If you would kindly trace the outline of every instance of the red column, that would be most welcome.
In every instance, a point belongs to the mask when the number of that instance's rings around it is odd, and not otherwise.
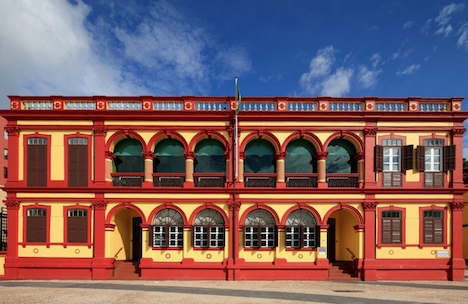
[[[376,260],[375,259],[376,256],[375,251],[376,246],[375,229],[376,228],[375,224],[376,210],[377,202],[373,201],[367,201],[362,203],[364,211],[364,249],[363,272],[363,279],[366,281],[373,281],[377,280]]]
[[[462,199],[457,201],[450,203],[452,214],[452,222],[451,229],[452,233],[451,244],[451,259],[450,266],[449,279],[455,281],[465,281],[464,269],[465,271],[465,261],[463,258],[463,247],[462,243],[463,235],[463,208],[466,203]]]
[[[377,133],[376,127],[374,122],[372,126],[367,126],[364,130],[364,143],[365,147],[364,156],[364,188],[373,188],[377,187],[376,179],[375,174],[376,174],[373,169],[374,159],[374,148],[376,144],[376,131]]]
[[[19,154],[19,139],[20,129],[15,126],[8,126],[4,129],[8,132],[8,152],[9,150],[8,159],[8,166],[9,170],[8,175],[7,186],[14,186],[18,184],[18,180],[19,160],[18,156]]]
[[[5,259],[4,269],[5,271],[5,279],[18,279],[18,238],[20,237],[18,234],[18,225],[19,221],[18,216],[19,214],[20,202],[15,200],[6,200],[5,204],[7,208],[8,231],[7,240],[7,253]]]
[[[153,152],[151,151],[143,151],[142,154],[144,158],[144,177],[143,188],[152,188],[154,187],[153,176],[153,163],[155,156]]]
[[[276,188],[286,188],[285,175],[285,161],[286,153],[284,152],[279,152],[275,154],[276,164],[276,169],[277,175]]]
[[[328,188],[328,185],[326,179],[326,160],[329,153],[327,152],[319,152],[314,156],[317,160],[317,168],[318,178],[317,182],[318,188]]]
[[[456,155],[455,165],[455,169],[452,173],[452,180],[453,188],[465,188],[463,180],[463,157],[462,159],[463,151],[463,135],[466,129],[461,126],[453,129],[451,133],[452,133],[452,145],[456,146],[455,156]]]
[[[105,158],[105,140],[107,132],[105,128],[99,126],[103,122],[95,122],[95,128],[93,129],[94,133],[94,182],[96,186],[103,186],[105,183],[105,173],[106,169]]]
[[[110,278],[110,273],[107,272],[112,266],[112,261],[106,260],[105,255],[105,214],[107,203],[104,201],[100,201],[98,200],[93,202],[94,212],[94,228],[93,251],[92,274],[92,279],[97,280],[101,280]]]

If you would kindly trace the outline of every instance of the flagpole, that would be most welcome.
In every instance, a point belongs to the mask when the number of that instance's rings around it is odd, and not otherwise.
[[[235,98],[237,103],[236,106],[235,116],[234,137],[234,155],[235,159],[234,170],[234,183],[236,183],[238,178],[239,154],[238,156],[239,149],[238,146],[238,116],[239,98],[238,89],[239,91],[238,84],[238,79],[236,75],[235,80]]]

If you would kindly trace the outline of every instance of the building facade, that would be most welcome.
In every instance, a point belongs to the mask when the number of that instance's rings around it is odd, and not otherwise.
[[[251,97],[238,102],[232,97],[108,97],[104,96],[70,97],[56,96],[42,97],[10,96],[10,109],[0,112],[7,119],[9,176],[5,187],[8,212],[8,249],[4,262],[4,279],[111,279],[116,276],[121,261],[135,261],[141,279],[288,280],[333,280],[333,270],[340,261],[350,269],[349,275],[364,280],[464,280],[462,233],[464,200],[463,165],[463,123],[468,113],[461,110],[462,98],[411,98]]]

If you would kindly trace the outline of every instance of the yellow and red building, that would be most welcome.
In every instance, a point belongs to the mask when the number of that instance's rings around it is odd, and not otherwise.
[[[364,280],[464,280],[462,233],[464,198],[462,147],[465,120],[468,113],[461,110],[462,98],[390,98],[374,97],[352,98],[313,97],[244,97],[240,104],[231,97],[160,97],[52,96],[44,97],[10,96],[10,109],[0,112],[7,120],[9,177],[5,187],[8,212],[8,249],[4,262],[4,279],[110,279],[114,277],[121,261],[134,261],[142,279],[291,280],[332,280],[336,263],[348,264],[352,275]]]

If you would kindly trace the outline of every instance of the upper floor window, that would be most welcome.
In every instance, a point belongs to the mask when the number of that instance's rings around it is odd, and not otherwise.
[[[26,212],[27,217],[26,220],[26,242],[46,242],[47,238],[47,209],[43,208],[29,208]]]
[[[290,142],[286,148],[285,167],[285,173],[317,173],[317,162],[314,156],[316,154],[316,150],[314,146],[309,142],[303,139],[298,139]]]
[[[225,234],[224,219],[222,215],[217,211],[212,209],[205,209],[197,214],[194,221],[193,232],[193,246],[196,248],[223,248],[225,244]]]
[[[262,139],[255,139],[248,143],[245,149],[244,173],[275,173],[275,157],[276,151],[272,144],[266,140]]]
[[[27,139],[27,186],[47,186],[47,175],[48,163],[47,150],[48,140],[45,138],[34,137]]]
[[[155,157],[153,164],[153,173],[185,173],[185,167],[184,146],[178,141],[174,139],[165,139],[158,143],[155,149]]]
[[[84,209],[69,209],[67,212],[67,243],[88,243],[88,210]]]
[[[286,248],[314,248],[318,247],[319,241],[319,236],[320,230],[316,225],[316,221],[314,216],[308,211],[303,209],[299,209],[292,212],[288,217],[286,223]]]
[[[226,171],[225,148],[220,142],[214,139],[206,139],[198,143],[195,149],[195,165],[194,169],[195,173],[225,173]]]
[[[153,221],[152,229],[150,229],[150,241],[153,247],[168,248],[166,247],[175,248],[183,248],[183,226],[184,222],[182,217],[179,212],[173,209],[164,209],[157,213]]]
[[[134,139],[124,139],[118,143],[115,147],[114,151],[115,157],[113,164],[114,164],[114,172],[144,172],[144,160],[142,154],[142,145],[138,140]]]
[[[7,140],[8,140],[8,131],[6,130],[4,130],[4,139]]]
[[[424,186],[428,188],[439,188],[444,187],[444,176],[443,171],[454,170],[455,168],[455,146],[444,146],[444,139],[424,139],[424,146],[418,146],[417,151],[417,160],[418,170],[424,173]]]
[[[273,248],[277,246],[277,229],[274,218],[268,211],[261,209],[257,209],[250,212],[247,216],[244,223],[244,248]]]
[[[68,151],[68,187],[74,187],[78,186],[85,187],[88,185],[88,138],[74,137],[76,138],[69,138],[67,147]]]
[[[354,157],[356,153],[356,149],[352,143],[344,139],[336,139],[331,141],[327,148],[328,155],[326,162],[326,173],[357,173],[357,161]]]
[[[8,160],[8,149],[4,148],[4,160]]]
[[[382,244],[402,244],[402,212],[393,210],[386,210],[381,212],[381,226]]]
[[[383,187],[402,187],[402,172],[413,168],[413,145],[402,146],[402,140],[393,138],[382,139],[382,146],[377,145],[375,148],[375,167],[376,171],[382,171]]]

